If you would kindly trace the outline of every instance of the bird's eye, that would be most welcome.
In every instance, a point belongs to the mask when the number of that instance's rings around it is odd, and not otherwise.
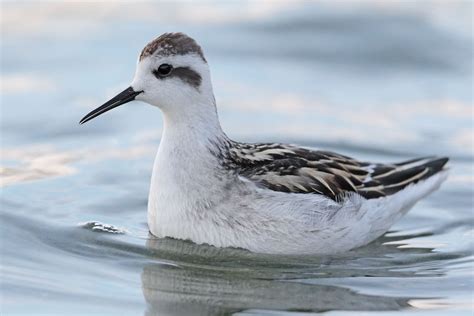
[[[154,71],[155,76],[163,77],[168,76],[171,72],[173,68],[171,65],[167,64],[161,64],[158,68],[158,69]]]

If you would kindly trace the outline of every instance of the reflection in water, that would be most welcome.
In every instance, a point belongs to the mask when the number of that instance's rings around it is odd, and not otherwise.
[[[161,263],[152,263],[145,266],[141,275],[143,296],[148,304],[146,315],[216,315],[229,314],[249,309],[260,309],[319,312],[328,310],[381,311],[399,310],[409,306],[407,297],[396,297],[361,294],[347,287],[317,284],[318,278],[383,276],[388,277],[414,277],[414,270],[390,269],[397,266],[402,254],[409,266],[412,257],[421,262],[432,250],[415,248],[405,249],[381,245],[391,239],[384,237],[369,246],[350,252],[346,255],[326,257],[307,257],[260,255],[237,249],[222,249],[175,240],[150,238],[146,246],[153,256],[159,256]],[[429,276],[440,276],[439,272],[432,272]]]
[[[2,166],[5,162],[3,160],[9,160],[10,166],[6,167],[0,166],[0,176],[1,174],[0,186],[10,185],[27,181],[38,180],[47,178],[74,174],[77,170],[69,165],[78,159],[73,152],[62,152],[54,151],[49,148],[43,147],[24,147],[22,148],[8,149],[2,148]]]
[[[2,154],[0,162],[0,186],[12,185],[28,181],[41,180],[53,177],[72,175],[77,171],[73,164],[79,161],[94,162],[96,163],[105,160],[119,159],[123,160],[136,159],[151,154],[152,150],[148,144],[139,143],[136,143],[124,150],[117,147],[103,147],[98,152],[96,148],[84,149],[62,150],[49,146],[35,146],[11,148],[2,148]]]
[[[227,314],[253,308],[262,309],[302,311],[347,310],[397,310],[407,306],[407,299],[359,294],[349,289],[337,286],[315,285],[293,282],[250,278],[244,273],[234,273],[230,271],[225,271],[202,269],[185,269],[178,267],[165,267],[158,264],[145,266],[142,275],[142,287],[144,296],[149,306],[146,315],[216,315]]]

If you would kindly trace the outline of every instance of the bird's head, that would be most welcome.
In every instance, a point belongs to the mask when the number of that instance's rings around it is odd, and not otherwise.
[[[82,124],[118,106],[134,100],[139,100],[158,107],[164,112],[182,114],[191,111],[194,104],[201,105],[209,104],[213,105],[214,101],[209,68],[201,48],[194,39],[182,33],[165,33],[147,44],[140,53],[134,78],[129,87],[101,106],[86,115],[80,122]]]

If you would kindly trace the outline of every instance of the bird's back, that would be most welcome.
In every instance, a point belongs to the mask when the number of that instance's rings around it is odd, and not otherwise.
[[[347,156],[327,151],[312,150],[291,145],[275,144],[249,144],[233,143],[229,151],[227,166],[235,170],[242,176],[265,188],[279,192],[313,194],[319,194],[336,201],[343,199],[345,195],[355,193],[367,199],[374,199],[395,194],[410,185],[415,184],[432,176],[442,171],[449,158],[429,157],[424,157],[396,163],[374,163],[359,161]]]

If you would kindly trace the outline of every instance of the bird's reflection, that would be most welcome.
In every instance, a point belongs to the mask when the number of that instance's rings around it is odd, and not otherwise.
[[[409,297],[395,297],[361,294],[347,287],[321,284],[316,281],[321,278],[384,276],[401,277],[412,276],[416,273],[403,271],[388,268],[396,262],[397,253],[403,253],[404,259],[423,260],[423,256],[430,253],[430,249],[399,249],[393,246],[381,245],[390,240],[385,237],[368,246],[341,256],[323,257],[288,257],[254,254],[240,249],[222,249],[175,240],[150,238],[147,242],[147,248],[159,261],[145,265],[141,277],[143,294],[148,305],[145,315],[225,315],[252,309],[319,312],[328,310],[381,311],[398,310],[408,306]]]

